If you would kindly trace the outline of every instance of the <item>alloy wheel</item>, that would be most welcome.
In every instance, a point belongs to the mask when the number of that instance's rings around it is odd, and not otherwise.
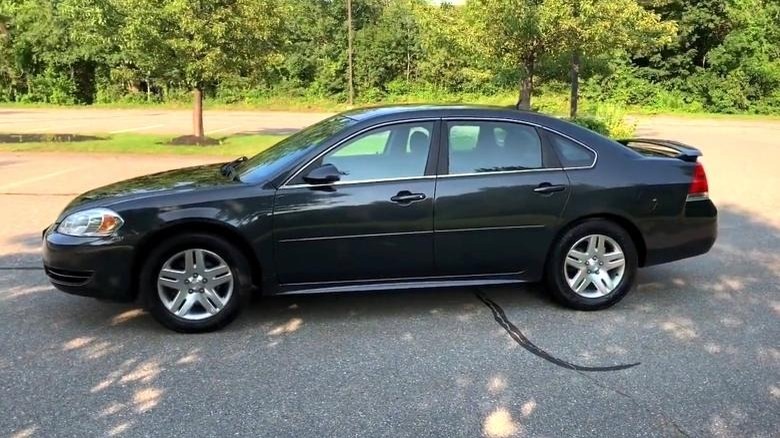
[[[572,290],[579,295],[588,298],[600,298],[613,292],[621,282],[626,270],[626,261],[624,252],[618,243],[611,237],[600,234],[592,234],[579,239],[570,249],[566,256],[563,271],[567,283]]]
[[[209,318],[219,313],[228,303],[233,293],[234,285],[233,273],[225,260],[216,253],[203,249],[188,249],[179,252],[170,257],[162,266],[158,274],[157,285],[158,295],[165,308],[174,315],[183,319],[194,321]]]

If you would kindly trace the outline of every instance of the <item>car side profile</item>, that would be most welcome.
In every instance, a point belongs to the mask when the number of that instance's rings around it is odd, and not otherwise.
[[[581,310],[603,309],[620,301],[634,284],[636,269],[707,253],[717,236],[717,210],[709,198],[706,176],[697,149],[673,141],[644,139],[617,142],[566,121],[536,113],[478,106],[400,106],[360,109],[339,114],[292,135],[255,156],[226,163],[185,168],[132,179],[87,192],[74,199],[43,234],[43,264],[52,285],[68,293],[121,301],[141,300],[155,318],[171,329],[186,332],[214,330],[230,322],[237,314],[247,290],[267,295],[509,284],[544,281],[552,296],[564,305]]]

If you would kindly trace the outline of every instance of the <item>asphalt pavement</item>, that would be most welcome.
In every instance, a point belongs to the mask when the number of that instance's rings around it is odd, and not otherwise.
[[[254,299],[235,323],[215,334],[181,335],[166,331],[135,305],[109,303],[57,293],[48,283],[39,265],[39,232],[76,193],[97,185],[143,173],[215,160],[207,157],[163,157],[30,154],[0,154],[0,292],[0,436],[281,436],[304,437],[345,436],[473,437],[546,436],[778,436],[780,432],[780,248],[780,185],[776,168],[779,156],[780,123],[660,119],[640,124],[640,134],[675,138],[702,147],[712,195],[720,210],[720,237],[709,255],[639,271],[639,286],[616,307],[598,312],[576,312],[556,306],[539,285],[505,288],[461,289],[262,298]]]
[[[192,110],[139,109],[65,108],[0,108],[0,133],[24,135],[37,134],[163,134],[179,135],[192,134]],[[314,123],[328,116],[330,114],[309,112],[210,110],[204,110],[204,131],[207,136],[220,137],[236,133],[249,134],[287,134]]]

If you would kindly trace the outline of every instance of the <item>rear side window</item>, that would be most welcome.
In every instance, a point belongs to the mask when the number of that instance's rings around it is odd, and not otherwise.
[[[462,121],[464,122],[448,122],[449,174],[458,174],[537,169],[543,167],[542,160],[542,148],[540,139],[534,127],[515,123],[499,122]]]
[[[563,167],[588,167],[593,165],[596,157],[594,152],[573,141],[552,132],[547,132],[548,138],[557,152]]]

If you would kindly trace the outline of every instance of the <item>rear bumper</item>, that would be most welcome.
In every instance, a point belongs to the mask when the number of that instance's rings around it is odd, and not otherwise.
[[[60,234],[50,228],[44,232],[42,246],[43,262],[46,274],[54,287],[66,293],[115,301],[132,301],[135,297],[135,290],[132,275],[133,247],[124,243],[121,238],[85,238],[68,236]]]
[[[707,253],[713,246],[717,238],[718,231],[717,226],[717,209],[710,199],[687,201],[684,214],[680,220],[660,231],[646,235],[646,241],[647,251],[644,266],[650,266],[692,257]]]

